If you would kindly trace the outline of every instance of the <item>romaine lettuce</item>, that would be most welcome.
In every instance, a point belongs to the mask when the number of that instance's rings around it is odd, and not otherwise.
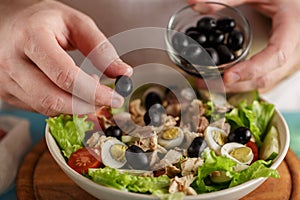
[[[221,190],[226,188],[235,186],[256,178],[265,177],[270,177],[279,178],[279,174],[276,170],[268,168],[271,163],[271,161],[258,160],[252,164],[247,168],[239,172],[235,171],[234,166],[236,166],[235,162],[228,158],[223,156],[217,156],[214,151],[207,148],[201,155],[204,160],[204,164],[198,168],[198,174],[195,181],[191,185],[199,194]],[[213,184],[207,183],[206,179],[213,171],[225,171],[227,176],[231,179],[228,184]]]
[[[228,185],[217,185],[207,184],[206,181],[205,181],[209,174],[216,171],[226,171],[226,175],[231,176],[230,172],[234,172],[234,171],[233,167],[237,164],[235,162],[230,159],[226,157],[221,156],[217,156],[214,151],[213,151],[208,148],[206,148],[201,155],[204,160],[204,161],[203,165],[198,168],[198,173],[196,179],[192,184],[191,186],[195,189],[196,192],[200,194],[203,193],[211,192],[220,190],[228,187]]]
[[[86,121],[87,117],[88,116],[82,116],[84,117],[80,118],[76,115],[71,116],[69,115],[64,115],[62,114],[58,116],[46,119],[47,122],[49,126],[50,131],[52,135],[55,139],[61,149],[63,153],[66,158],[69,158],[72,153],[77,150],[83,146],[83,141],[85,136],[85,132],[89,130],[92,130],[93,126],[93,123],[91,122]]]
[[[247,104],[246,100],[245,100],[240,103],[239,103],[237,108],[235,108],[230,112],[226,114],[226,120],[230,123],[232,131],[236,128],[241,126],[248,127],[251,131],[255,139],[256,144],[260,147],[262,145],[262,141],[264,137],[268,127],[269,123],[271,120],[275,109],[273,104],[268,103],[264,102],[260,102],[256,100],[254,100],[251,104]]]
[[[89,169],[88,174],[92,180],[102,185],[103,185],[121,190],[140,193],[149,194],[164,194],[168,193],[168,189],[170,181],[170,179],[167,175],[163,175],[158,177],[149,177],[137,176],[126,173],[119,173],[116,169],[105,167],[106,168],[93,169]]]
[[[257,160],[257,161],[253,163],[247,168],[239,172],[235,173],[229,186],[229,187],[233,187],[235,186],[243,183],[250,180],[262,177],[268,177],[279,178],[280,176],[277,170],[269,168],[268,167],[271,163],[272,161]]]

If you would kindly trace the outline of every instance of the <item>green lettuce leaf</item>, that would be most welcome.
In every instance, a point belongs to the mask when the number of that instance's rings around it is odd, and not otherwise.
[[[211,119],[208,121],[216,121],[220,119],[224,116],[223,113],[219,113],[216,109],[214,103],[211,101],[209,101],[205,103],[205,109],[206,107],[204,115],[209,119]]]
[[[204,160],[204,161],[203,165],[198,168],[198,173],[196,179],[192,184],[191,186],[194,188],[197,193],[204,193],[208,192],[217,191],[228,187],[228,185],[215,185],[207,184],[205,180],[209,174],[210,174],[215,171],[225,171],[230,173],[226,173],[226,175],[231,176],[230,172],[234,172],[234,171],[233,167],[237,164],[235,162],[230,159],[226,157],[221,156],[217,156],[214,151],[213,151],[208,148],[206,148],[201,155]]]
[[[262,177],[268,177],[279,178],[280,176],[277,170],[268,168],[272,161],[257,160],[257,161],[252,164],[247,168],[238,173],[236,173],[234,174],[230,184],[229,187],[233,187],[235,186],[243,183],[250,180]]]
[[[251,107],[257,119],[256,120],[256,124],[259,130],[264,134],[266,133],[269,123],[273,116],[275,110],[275,106],[272,104],[266,102],[262,102],[254,101]],[[263,139],[263,137],[260,138]]]
[[[76,115],[73,116],[69,115],[64,115],[62,114],[56,117],[49,118],[45,121],[48,123],[50,131],[52,135],[55,139],[61,149],[63,153],[66,158],[69,158],[72,153],[82,147],[83,147],[83,141],[85,136],[85,132],[93,129],[93,123],[91,122],[86,121],[87,117],[88,116],[82,116],[84,117],[80,118]]]
[[[241,126],[248,127],[251,131],[255,139],[257,144],[259,147],[262,145],[262,141],[267,131],[268,126],[273,116],[275,109],[274,105],[266,102],[260,102],[256,100],[254,100],[251,104],[247,104],[246,99],[238,104],[238,107],[233,109],[232,111],[226,114],[226,120],[230,123],[232,130]]]
[[[271,164],[272,161],[259,160],[253,163],[247,168],[239,172],[235,171],[236,163],[230,159],[226,157],[222,156],[217,156],[214,151],[213,151],[208,148],[204,150],[201,156],[204,160],[203,165],[198,168],[198,173],[195,180],[191,185],[195,190],[198,194],[204,193],[222,190],[223,189],[241,184],[250,180],[262,177],[270,177],[279,178],[279,174],[276,170],[268,168]],[[211,182],[207,181],[207,177],[214,171],[225,171],[227,176],[232,179],[228,183],[224,184],[215,184]]]
[[[126,173],[121,173],[114,169],[107,167],[103,168],[95,169],[89,169],[88,174],[92,180],[102,185],[103,185],[121,190],[139,193],[152,194],[156,194],[156,195],[168,193],[168,188],[170,181],[169,177],[165,175],[157,177],[147,177],[137,176]]]

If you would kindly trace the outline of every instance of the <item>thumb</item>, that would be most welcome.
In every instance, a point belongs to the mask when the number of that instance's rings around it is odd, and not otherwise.
[[[212,2],[216,2],[221,3],[232,6],[237,6],[245,3],[254,2],[254,0],[216,0]],[[188,0],[188,3],[191,4],[201,3],[206,2],[210,2],[206,0]]]

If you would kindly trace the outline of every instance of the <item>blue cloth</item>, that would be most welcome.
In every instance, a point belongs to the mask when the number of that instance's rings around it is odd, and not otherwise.
[[[298,112],[284,112],[283,115],[288,125],[290,132],[290,147],[300,159],[300,122],[300,113]]]
[[[30,133],[32,140],[32,144],[33,146],[36,144],[44,137],[45,129],[46,122],[45,121],[46,117],[40,114],[29,112],[18,110],[5,110],[7,111],[0,110],[0,115],[10,115],[22,118],[29,120],[30,124]],[[17,199],[16,194],[16,190],[14,185],[13,188],[6,193],[2,195],[0,195],[0,200],[15,200]]]
[[[44,136],[44,131],[46,123],[45,122],[46,117],[42,115],[34,113],[24,111],[16,110],[9,110],[7,111],[0,111],[0,115],[7,114],[15,116],[24,118],[30,121],[30,129],[31,137],[33,142],[33,146],[41,140]],[[298,112],[284,112],[283,115],[286,120],[290,130],[291,138],[290,148],[297,154],[300,159],[300,113]],[[12,189],[0,197],[0,200],[15,200],[17,199],[16,194],[16,190],[14,186]]]

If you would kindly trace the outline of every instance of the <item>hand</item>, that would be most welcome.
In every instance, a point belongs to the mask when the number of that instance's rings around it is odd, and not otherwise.
[[[29,0],[19,0],[17,1],[4,1],[0,3],[0,41],[1,45],[0,54],[0,98],[15,106],[34,111],[50,116],[56,115],[60,113],[73,113],[74,111],[80,113],[86,113],[93,112],[93,109],[103,105],[110,105],[113,107],[120,107],[123,103],[124,99],[109,88],[103,85],[99,84],[98,78],[87,74],[80,69],[66,52],[66,50],[78,49],[93,62],[94,65],[110,77],[116,77],[120,75],[132,75],[132,68],[120,60],[115,50],[91,19],[87,16],[67,6],[55,1],[47,0],[43,1]]]
[[[264,0],[260,1],[254,0],[222,0],[223,3],[233,6],[237,6],[243,4],[247,4],[255,8],[255,9],[268,16],[272,19],[272,31],[266,48],[252,57],[248,60],[239,63],[227,70],[224,74],[224,81],[226,92],[239,92],[257,89],[261,91],[266,91],[270,89],[278,83],[292,74],[300,68],[300,58],[298,54],[300,50],[300,24],[297,16],[299,15],[300,9],[300,1],[296,0],[287,1],[283,0]],[[203,2],[201,0],[190,0],[189,3]],[[204,82],[200,80],[198,83],[200,87],[204,86]]]

